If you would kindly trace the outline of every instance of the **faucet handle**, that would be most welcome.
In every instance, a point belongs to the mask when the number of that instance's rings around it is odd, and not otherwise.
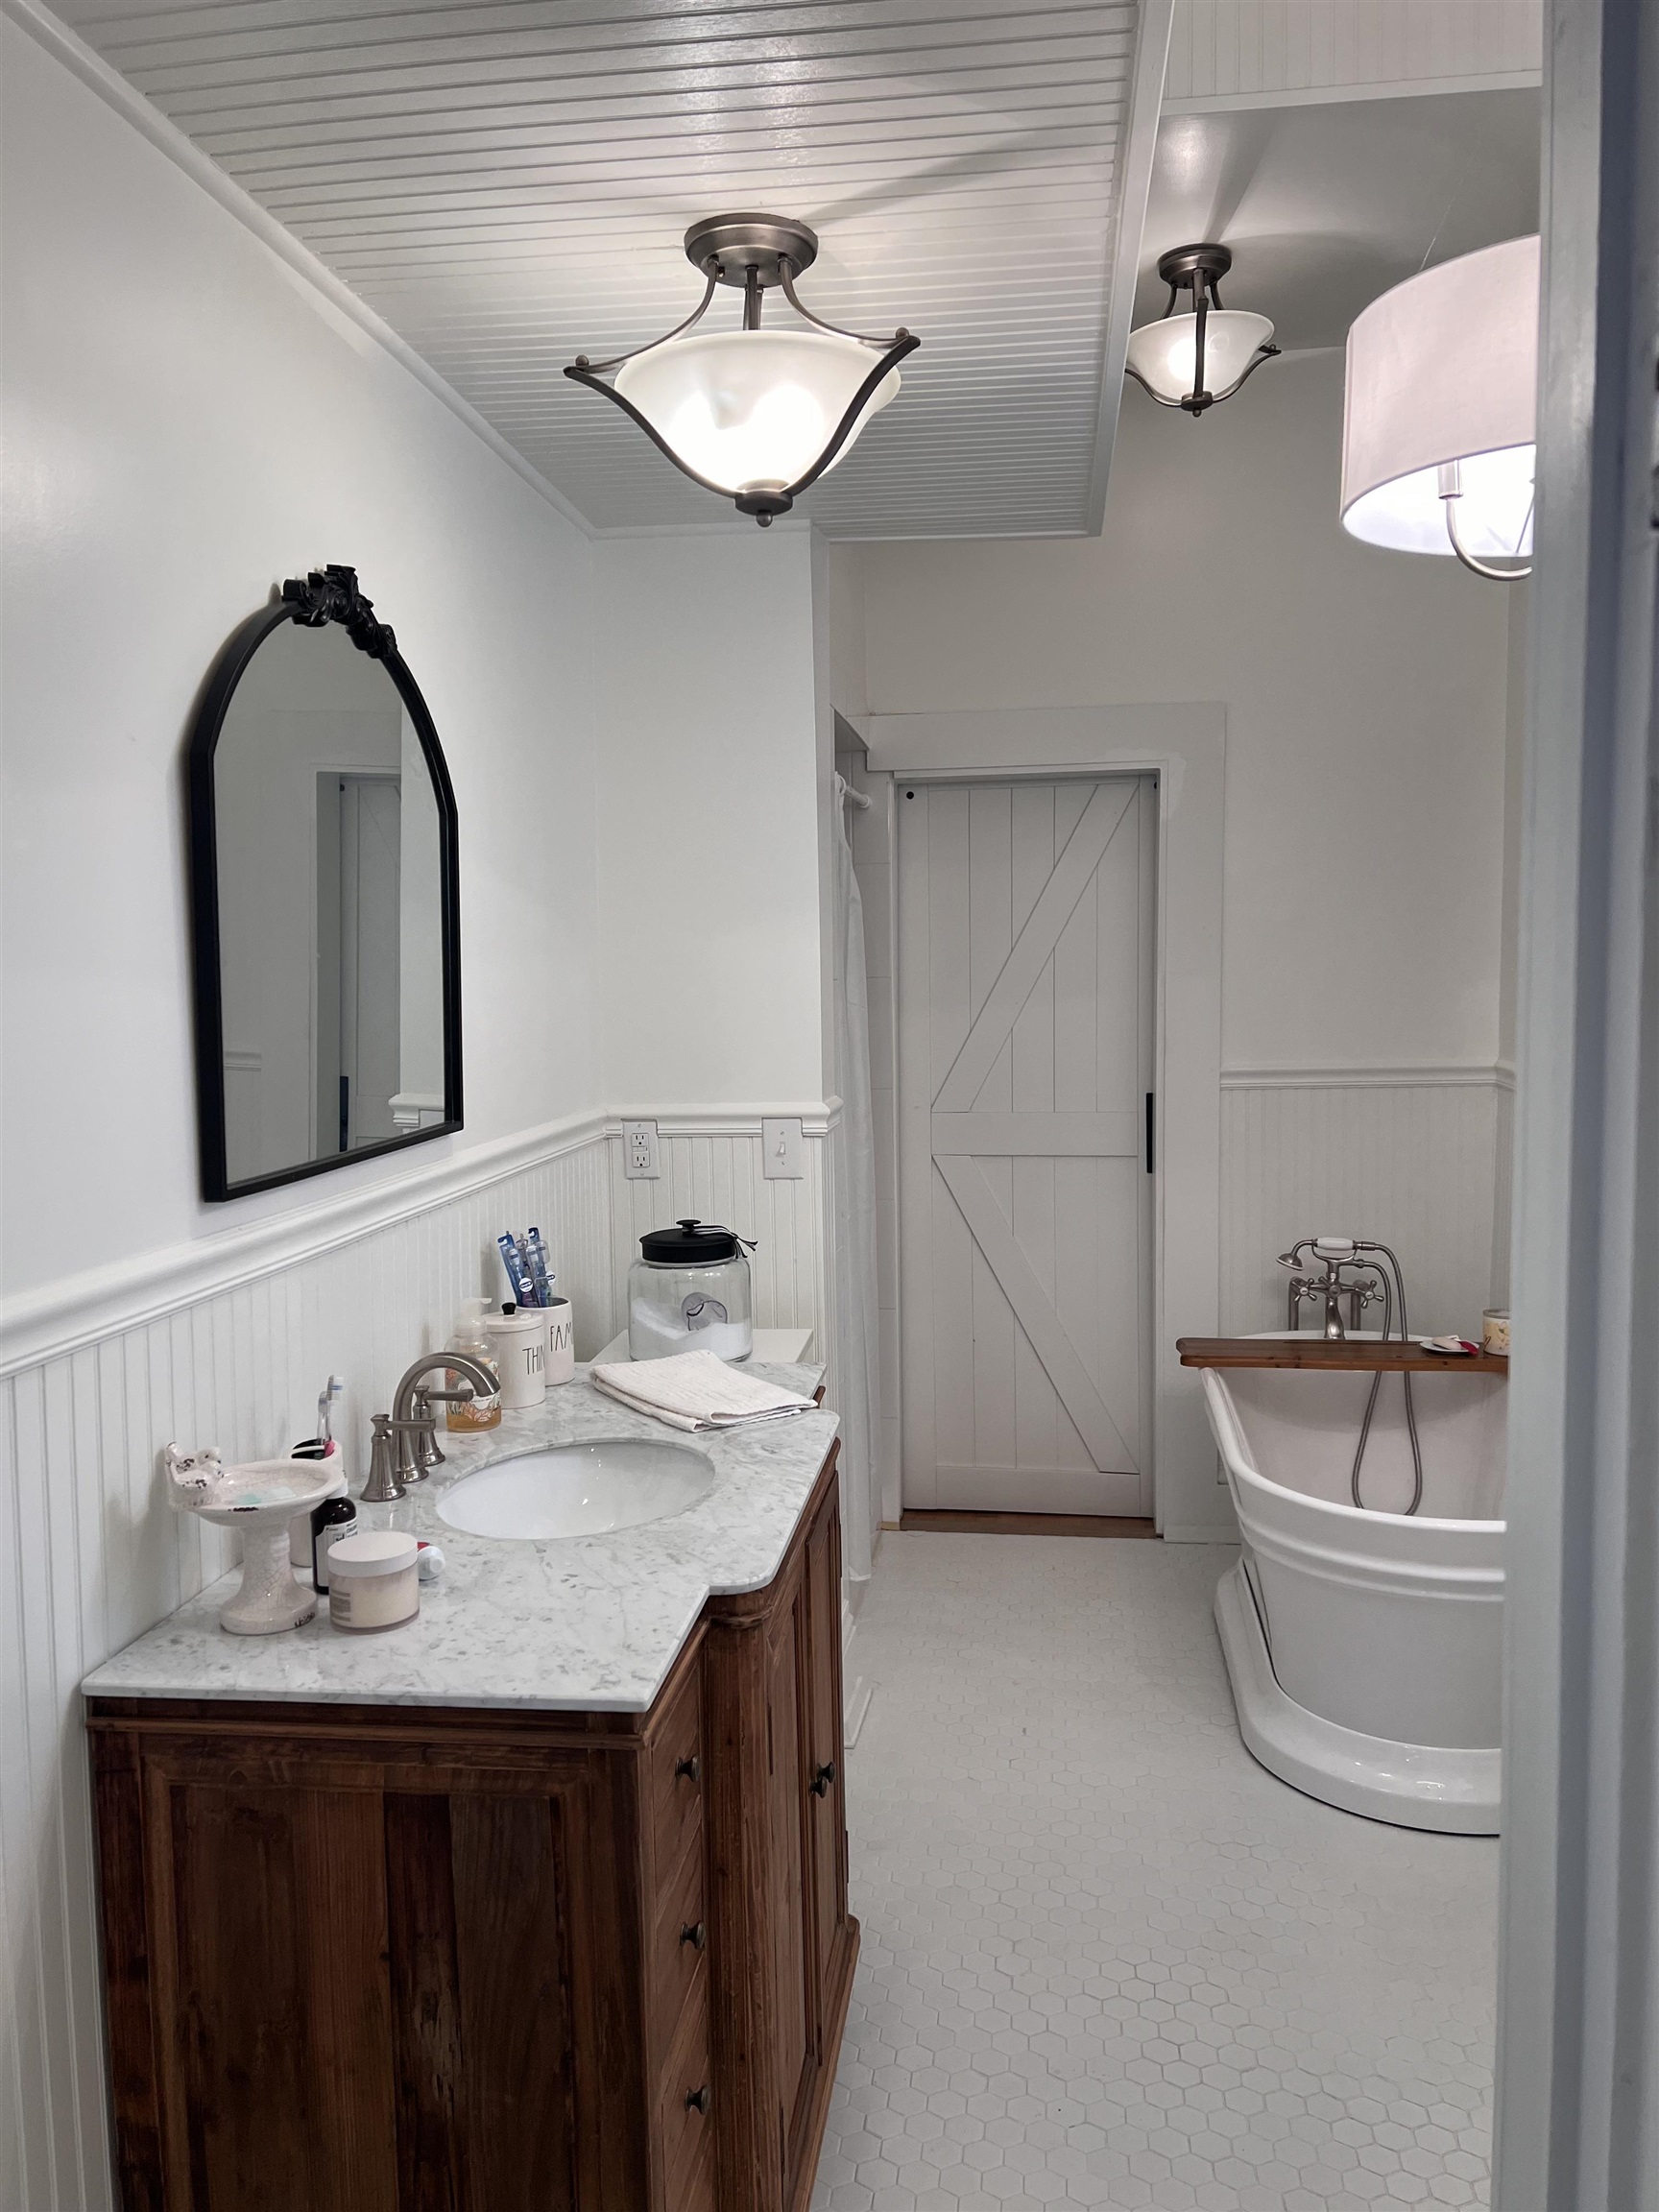
[[[390,1413],[378,1413],[372,1417],[372,1447],[370,1474],[362,1495],[362,1502],[370,1504],[395,1502],[406,1496],[406,1486],[398,1477],[393,1434],[393,1422]]]
[[[431,1402],[439,1393],[421,1387],[417,1389],[414,1402],[417,1423],[414,1443],[416,1462],[422,1477],[445,1462],[445,1455],[438,1442],[437,1424]],[[452,1397],[460,1394],[444,1392],[444,1397]]]

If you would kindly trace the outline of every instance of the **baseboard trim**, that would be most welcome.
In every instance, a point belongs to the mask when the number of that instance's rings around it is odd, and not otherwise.
[[[605,1116],[590,1112],[439,1157],[389,1179],[363,1185],[302,1208],[274,1214],[193,1241],[139,1256],[109,1269],[64,1278],[9,1302],[0,1311],[0,1378],[60,1357],[116,1333],[154,1321],[204,1299],[336,1249],[383,1228],[603,1140]]]
[[[1158,1533],[1152,1519],[1139,1516],[1071,1513],[1039,1513],[942,1509],[905,1510],[899,1527],[906,1533],[951,1533],[984,1535],[1012,1535],[1128,1540],[1156,1540]]]

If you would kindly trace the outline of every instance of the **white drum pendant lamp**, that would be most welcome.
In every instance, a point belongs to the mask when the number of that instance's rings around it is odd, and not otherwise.
[[[1531,236],[1510,240],[1428,270],[1382,295],[1355,321],[1347,341],[1341,508],[1344,528],[1366,542],[1395,549],[1456,557],[1479,574],[1505,582],[1529,573],[1532,535],[1540,240]]]
[[[867,421],[899,393],[898,365],[921,341],[902,327],[887,341],[843,331],[814,316],[797,298],[794,280],[817,258],[817,235],[805,224],[777,216],[739,214],[700,221],[685,234],[685,254],[707,278],[704,299],[685,323],[647,347],[598,363],[581,355],[564,373],[619,406],[683,472],[766,525],[847,454]],[[740,329],[686,335],[705,314],[719,284],[740,289],[745,297]],[[776,287],[806,326],[760,327],[763,294]]]

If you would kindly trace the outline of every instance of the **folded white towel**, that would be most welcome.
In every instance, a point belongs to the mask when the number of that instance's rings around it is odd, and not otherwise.
[[[789,1417],[814,1408],[811,1399],[733,1369],[711,1352],[698,1351],[658,1359],[595,1365],[589,1374],[596,1388],[634,1409],[686,1431],[725,1429],[757,1421]]]

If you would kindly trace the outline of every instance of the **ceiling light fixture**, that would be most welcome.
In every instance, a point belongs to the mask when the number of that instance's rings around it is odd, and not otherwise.
[[[1348,333],[1340,512],[1346,530],[1373,545],[1456,558],[1479,576],[1512,582],[1531,573],[1540,245],[1536,235],[1514,239],[1438,265],[1393,288],[1361,312]]]
[[[870,418],[890,402],[901,387],[897,365],[922,342],[902,327],[890,340],[862,337],[824,322],[800,302],[794,282],[817,258],[818,237],[804,222],[764,215],[735,213],[693,224],[684,239],[686,256],[706,277],[705,297],[687,320],[649,346],[596,363],[582,355],[564,373],[615,402],[685,473],[766,527],[848,452]],[[739,330],[687,335],[705,315],[719,284],[743,291],[743,319]],[[760,328],[763,293],[776,287],[808,327]]]
[[[1231,250],[1216,243],[1175,248],[1160,256],[1157,275],[1170,289],[1164,318],[1132,331],[1128,344],[1125,371],[1161,405],[1179,408],[1196,418],[1212,406],[1232,397],[1262,362],[1279,354],[1270,320],[1258,314],[1221,308],[1217,283],[1233,267]],[[1181,291],[1191,294],[1191,315],[1174,313]]]

